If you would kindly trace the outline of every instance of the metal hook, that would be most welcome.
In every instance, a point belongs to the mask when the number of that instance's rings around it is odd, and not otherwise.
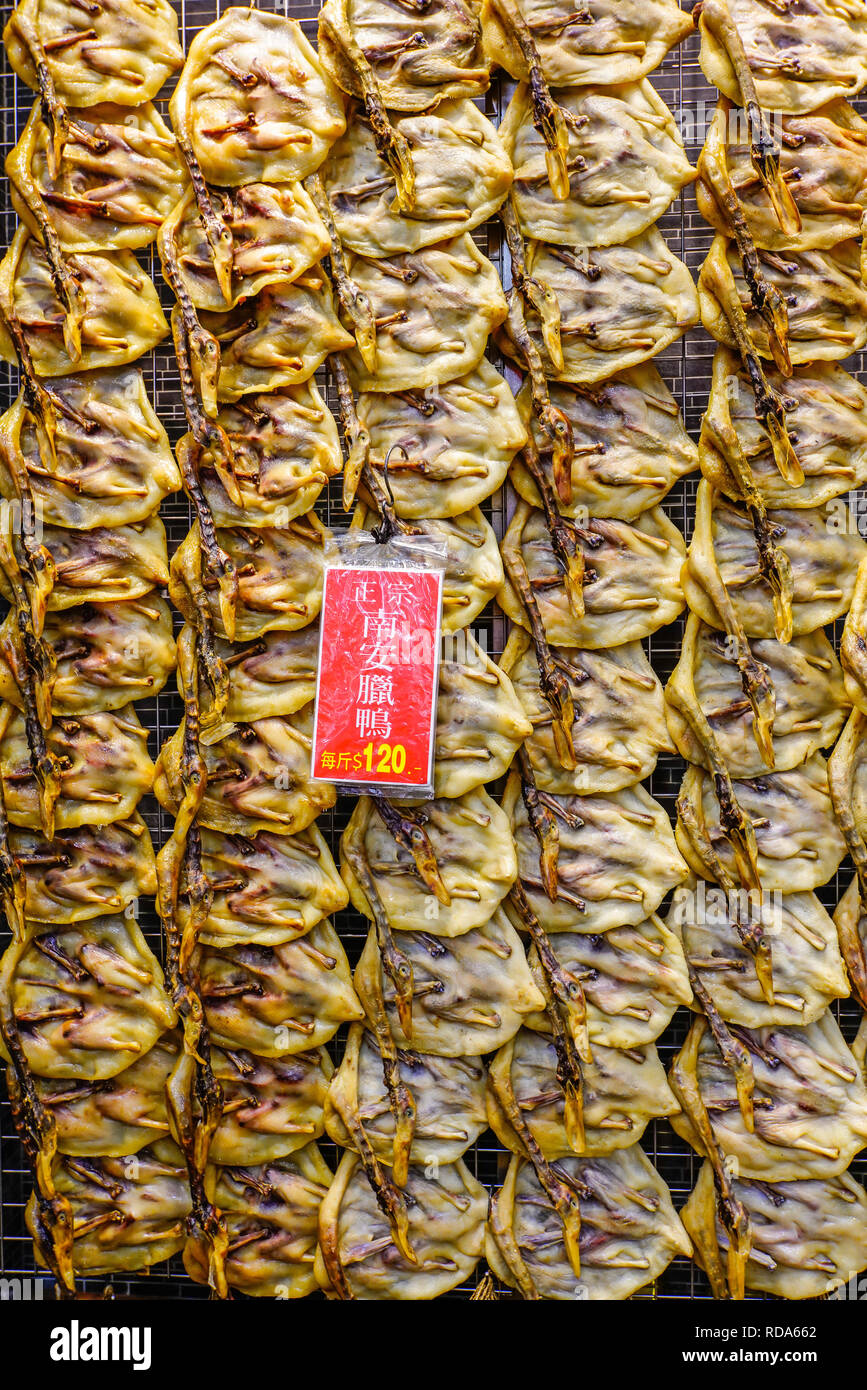
[[[382,477],[384,488],[387,494],[391,515],[383,515],[379,526],[373,529],[372,533],[378,543],[383,543],[390,539],[395,529],[396,504],[389,477],[389,465],[392,454],[398,450],[407,461],[409,456],[404,446],[396,442],[388,451],[383,462]]]
[[[383,482],[387,492],[390,504],[394,509],[396,505],[389,477],[389,470],[390,458],[395,451],[399,451],[407,462],[409,458],[407,450],[401,443],[395,443],[388,451],[385,457],[383,465]]]

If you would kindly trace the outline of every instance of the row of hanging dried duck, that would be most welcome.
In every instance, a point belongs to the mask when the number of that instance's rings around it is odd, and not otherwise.
[[[169,4],[88,7],[24,5],[11,17],[4,37],[14,68],[38,94],[28,122],[7,162],[12,201],[22,221],[0,268],[0,352],[19,367],[20,396],[1,421],[2,590],[10,605],[2,636],[2,894],[11,941],[0,963],[0,1034],[14,1116],[36,1180],[26,1215],[40,1263],[48,1266],[63,1297],[75,1294],[75,1273],[122,1268],[132,1225],[140,1248],[163,1254],[182,1232],[188,1204],[182,1160],[163,1117],[150,1115],[125,1077],[155,1062],[162,1037],[177,1021],[171,988],[138,922],[140,901],[157,890],[156,862],[149,827],[137,808],[153,784],[154,766],[134,702],[159,693],[176,665],[171,614],[164,595],[169,576],[166,534],[158,513],[162,499],[180,487],[180,474],[137,363],[169,331],[156,289],[133,252],[153,240],[160,222],[182,193],[183,179],[174,139],[150,101],[180,59],[176,20]],[[150,1222],[140,1196],[149,1186],[160,1195],[160,1223]],[[151,1145],[141,1163],[125,1138],[133,1130]]]
[[[858,781],[861,715],[854,715],[827,771],[818,751],[833,744],[860,689],[862,607],[856,600],[842,648],[850,687],[820,627],[847,612],[864,546],[841,495],[863,480],[862,389],[838,368],[820,365],[793,377],[791,362],[836,361],[863,345],[866,328],[858,246],[836,244],[858,231],[864,207],[864,127],[843,102],[791,134],[787,183],[760,110],[746,92],[747,115],[721,104],[700,162],[700,200],[721,231],[699,279],[701,319],[721,342],[699,458],[706,480],[699,488],[695,535],[683,573],[636,564],[635,601],[617,606],[621,636],[648,635],[667,596],[672,619],[686,598],[691,608],[683,655],[666,693],[668,731],[681,753],[696,764],[682,787],[677,840],[692,875],[677,894],[669,924],[682,937],[697,1018],[671,1076],[683,1113],[674,1126],[710,1161],[684,1217],[716,1293],[742,1297],[744,1284],[797,1298],[827,1291],[867,1258],[864,1194],[841,1174],[864,1143],[863,1043],[850,1052],[826,1007],[849,992],[840,947],[857,988],[863,979],[863,935],[851,921],[857,883],[834,925],[811,891],[834,873],[848,847],[857,867],[862,859]],[[515,482],[523,499],[503,546],[509,584],[501,601],[511,617],[531,632],[542,673],[561,787],[568,784],[575,705],[588,712],[587,663],[578,657],[579,687],[566,692],[563,665],[544,640],[568,647],[612,645],[595,613],[598,548],[563,522],[570,509],[586,531],[598,531],[592,500],[571,506],[567,430],[552,414],[540,380],[568,382],[579,396],[608,393],[605,359],[592,342],[571,355],[562,341],[567,305],[593,300],[606,276],[606,250],[588,246],[587,218],[566,254],[571,206],[583,197],[582,133],[542,154],[537,122],[536,196],[520,205],[521,168],[506,225],[516,289],[524,304],[523,340],[510,330],[532,381],[538,439],[547,453],[547,478],[526,449]],[[523,777],[531,857],[522,881],[537,888],[536,915],[546,928],[562,923],[563,808],[556,797],[541,809]],[[536,1260],[506,1235],[491,1253],[496,1270],[530,1296],[571,1256],[566,1222],[560,1253],[537,1278]],[[651,310],[640,341],[609,340],[604,347],[647,357],[678,331],[674,313],[663,323],[643,284],[640,303]],[[760,230],[776,219],[785,238],[795,217],[809,221],[805,249],[831,248],[832,255],[782,262]],[[722,7],[705,5],[702,24],[738,57],[737,35]],[[573,923],[587,923],[586,886],[594,880],[587,862],[573,878]],[[732,1187],[732,1167],[745,1176],[805,1180],[767,1196],[748,1182]],[[646,745],[634,764],[607,770],[622,785],[653,768]],[[641,734],[665,728],[660,691],[654,718],[635,719]],[[574,115],[585,94],[553,91],[552,100]],[[589,770],[578,755],[573,788],[587,791]],[[635,291],[617,296],[630,328]],[[588,441],[604,459],[609,440],[600,429]],[[570,807],[584,837],[586,797]],[[603,248],[611,233],[604,213],[596,223]],[[774,912],[744,894],[773,894]],[[842,1228],[852,1239],[824,1254]],[[740,201],[729,171],[740,162]],[[570,177],[558,187],[560,153]],[[817,1112],[828,1117],[822,1133],[812,1121]],[[761,358],[776,360],[773,382]],[[708,894],[725,905],[707,913]],[[524,257],[519,232],[533,239]],[[541,238],[557,239],[553,257]],[[785,300],[773,280],[785,276]]]
[[[668,687],[671,733],[690,766],[680,792],[677,837],[692,877],[675,898],[700,1009],[673,1068],[673,1081],[684,1111],[672,1124],[706,1160],[683,1217],[716,1296],[740,1298],[747,1287],[798,1299],[826,1293],[867,1263],[867,1210],[863,1190],[844,1170],[865,1144],[864,1030],[849,1047],[829,1007],[853,990],[865,1004],[863,931],[858,918],[864,827],[859,780],[863,688],[863,540],[844,494],[864,483],[864,389],[837,364],[867,342],[867,308],[858,240],[865,206],[867,130],[846,100],[862,87],[867,8],[810,3],[803,15],[754,3],[709,1],[697,8],[703,67],[723,93],[699,163],[698,204],[717,234],[698,281],[703,323],[719,343],[698,450],[703,474],[683,589],[690,609],[682,655]],[[849,852],[857,875],[833,923],[816,896]],[[720,888],[730,904],[722,933],[695,904]],[[838,658],[824,629],[848,613]]]
[[[680,944],[651,913],[686,872],[664,812],[637,784],[666,746],[661,690],[639,643],[680,611],[681,536],[657,509],[641,531],[641,517],[696,461],[671,397],[651,366],[588,392],[574,387],[647,360],[697,320],[697,300],[688,273],[657,236],[611,251],[608,280],[577,247],[596,216],[578,193],[558,211],[565,246],[524,245],[523,236],[548,237],[535,219],[548,166],[527,89],[520,87],[498,137],[516,174],[496,191],[478,155],[465,155],[474,182],[457,165],[454,100],[421,117],[403,113],[419,100],[400,89],[414,47],[391,32],[388,52],[404,56],[393,84],[384,79],[368,26],[374,9],[325,7],[320,18],[320,53],[380,130],[380,162],[351,160],[352,130],[322,175],[352,267],[378,307],[382,274],[367,269],[374,256],[393,282],[388,308],[408,321],[431,299],[429,267],[461,208],[471,228],[476,206],[501,209],[511,258],[513,289],[496,307],[461,284],[461,332],[453,336],[479,360],[487,333],[527,371],[505,467],[524,500],[504,544],[499,601],[518,628],[490,678],[519,706],[510,744],[475,778],[488,781],[513,764],[502,805],[452,779],[422,813],[410,812],[403,847],[379,807],[361,802],[343,839],[343,871],[355,905],[376,920],[356,981],[368,1012],[373,969],[388,1031],[400,1050],[407,1097],[393,1097],[385,1155],[399,1190],[409,1156],[407,1241],[398,1215],[392,1224],[394,1296],[422,1297],[425,1245],[420,1246],[413,1162],[457,1158],[487,1122],[514,1157],[491,1207],[485,1249],[493,1272],[527,1298],[627,1297],[690,1247],[664,1185],[636,1144],[650,1119],[677,1109],[653,1044],[679,1003],[691,998]],[[613,242],[644,234],[691,175],[670,116],[647,83],[571,94],[587,107],[569,128],[587,132],[587,165]],[[428,365],[390,356],[358,384],[365,390],[414,386],[430,397],[465,364],[444,358],[434,337]],[[622,716],[607,713],[620,677],[628,698],[659,695],[639,766],[621,740]],[[408,487],[397,473],[396,510],[413,521],[468,494],[454,474],[447,485]],[[389,443],[442,461],[453,424],[431,409],[428,422],[389,431]],[[614,204],[646,155],[651,131],[650,207],[623,223]],[[639,465],[634,432],[650,411],[672,450],[656,434],[657,468]],[[434,1286],[437,1293],[468,1277],[454,1237]],[[348,1287],[361,1290],[376,1238],[343,1267]],[[648,604],[642,566],[661,565],[669,592]],[[480,1254],[483,1212],[460,1231],[463,1253]],[[529,994],[515,928],[526,938],[535,1003]],[[430,1133],[431,1118],[446,1114],[454,1140]],[[536,535],[537,565],[521,550],[523,533]],[[488,428],[504,418],[509,388],[504,389]],[[566,358],[591,365],[586,378],[564,367]],[[615,520],[630,495],[632,526]],[[477,707],[464,711],[464,731],[478,723]],[[381,473],[383,455],[372,448],[367,462]],[[380,1130],[371,1105],[358,1118]],[[471,459],[478,465],[485,435],[482,429]],[[476,1059],[499,1047],[486,1069]],[[648,859],[647,885],[634,883]],[[441,63],[415,69],[443,74]],[[440,208],[439,227],[424,215]]]

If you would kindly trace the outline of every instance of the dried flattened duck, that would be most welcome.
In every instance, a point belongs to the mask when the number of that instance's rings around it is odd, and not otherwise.
[[[156,891],[155,855],[149,831],[141,817],[137,813],[130,818],[103,826],[84,825],[74,830],[59,831],[50,841],[40,834],[18,828],[9,831],[9,849],[22,874],[25,894],[25,915],[28,920],[59,925],[85,920],[111,913],[123,913],[140,895],[153,896]]]
[[[247,643],[230,643],[221,638],[214,639],[214,650],[228,670],[229,688],[228,702],[221,718],[227,724],[247,723],[260,719],[293,715],[314,699],[319,638],[318,623],[313,623],[294,632],[273,631]],[[197,631],[187,623],[178,638],[179,664],[178,680],[181,695],[186,695],[185,672],[192,669]],[[205,688],[200,694],[203,727],[210,731],[214,715],[209,692]]]
[[[220,313],[229,310],[273,283],[293,281],[313,268],[330,249],[330,239],[308,191],[299,183],[276,185],[252,181],[236,189],[224,189],[210,195],[218,207],[220,220],[231,238],[231,252],[227,249],[225,274],[218,274],[207,236],[207,230],[192,188],[188,188],[161,228],[158,245],[167,280],[177,278],[195,307]]]
[[[215,422],[228,438],[234,459],[234,477],[242,500],[239,505],[228,496],[221,476],[223,462],[207,444],[197,456],[197,469],[203,494],[217,526],[283,526],[311,510],[328,480],[340,471],[342,464],[337,426],[313,379],[301,384],[247,397],[219,409]],[[179,448],[194,448],[191,436],[186,436]]]
[[[854,992],[863,1008],[867,999],[867,925],[862,900],[862,890],[857,874],[852,880],[836,907],[834,914],[840,945]]]
[[[267,11],[232,7],[196,35],[189,49],[183,73],[170,102],[171,121],[183,147],[186,143],[206,183],[234,187],[261,181],[276,184],[300,180],[320,166],[334,140],[345,130],[343,101],[296,21]]]
[[[85,7],[72,0],[21,0],[7,23],[3,37],[9,60],[16,74],[34,91],[47,92],[68,106],[88,108],[106,102],[135,107],[153,99],[170,75],[181,67],[185,56],[179,42],[177,9],[167,0],[100,0]]]
[[[784,336],[777,327],[770,329],[759,307],[759,298],[751,289],[735,243],[717,235],[699,274],[698,291],[702,323],[717,341],[731,349],[738,347],[741,330],[738,321],[745,316],[746,332],[753,350],[762,358],[774,361],[788,377],[792,365],[844,359],[867,345],[867,289],[862,282],[859,243],[851,239],[826,250],[772,252],[759,250],[756,254],[763,283],[784,299],[787,323]]]
[[[835,363],[814,363],[797,368],[785,377],[769,364],[765,369],[766,381],[784,404],[787,434],[804,479],[797,487],[782,477],[775,462],[772,440],[762,420],[751,378],[731,349],[720,346],[714,356],[711,391],[700,438],[699,459],[703,474],[713,486],[736,500],[742,493],[737,479],[746,459],[752,480],[768,507],[819,507],[867,480],[867,389]]]
[[[867,997],[867,917],[864,912],[867,899],[867,764],[865,760],[867,716],[856,706],[828,762],[829,782],[834,811],[856,871],[855,877],[837,906],[835,917],[841,947],[856,994],[863,1004]]]
[[[404,524],[406,534],[428,537],[434,544],[445,546],[446,552],[441,624],[443,633],[453,634],[473,623],[490,600],[498,594],[503,582],[503,566],[495,533],[479,508],[475,506],[457,516],[437,519],[420,518]],[[376,516],[362,504],[354,511],[352,528],[369,527]]]
[[[42,533],[42,543],[52,556],[55,581],[47,597],[48,612],[58,612],[86,604],[100,604],[141,600],[155,588],[168,584],[169,574],[165,527],[159,516],[151,516],[147,521],[122,526],[93,528],[86,531],[46,525]],[[9,599],[12,593],[5,571],[0,570],[0,592]],[[17,535],[13,540],[16,556],[20,553]]]
[[[782,228],[771,195],[753,165],[750,133],[746,114],[721,100],[714,117],[699,164],[699,181],[695,190],[701,214],[718,232],[733,235],[733,217],[741,214],[753,246],[786,256],[788,252],[831,248],[860,235],[861,220],[867,204],[867,124],[846,101],[836,100],[806,115],[783,114],[774,124],[780,147],[779,170],[799,215],[800,229]],[[736,196],[738,212],[725,206],[714,190],[718,168]]]
[[[132,704],[114,712],[99,712],[68,718],[56,718],[44,737],[59,766],[60,791],[55,808],[56,827],[61,830],[103,825],[131,818],[142,796],[151,791],[155,769],[147,750],[147,730],[143,728]],[[0,716],[0,774],[9,822],[28,829],[40,829],[42,824],[40,787],[33,772],[24,714],[5,705]]]
[[[120,709],[131,702],[157,695],[175,667],[175,645],[173,640],[171,612],[165,601],[153,591],[142,598],[124,602],[89,604],[46,615],[43,636],[57,663],[51,682],[50,703],[54,714],[66,717]],[[0,697],[19,708],[25,708],[13,642],[14,615],[9,614],[0,629]]]
[[[54,413],[53,452],[40,447],[40,424],[29,408],[24,391],[0,420],[0,495],[23,503],[31,498],[44,523],[82,530],[144,522],[167,495],[180,489],[180,476],[166,433],[151,405],[140,369],[133,367],[54,379],[50,393]]]
[[[459,379],[421,391],[405,391],[389,394],[376,391],[364,392],[357,398],[357,418],[370,437],[370,466],[380,475],[388,457],[388,482],[397,516],[411,520],[457,516],[476,506],[501,486],[517,450],[526,442],[527,435],[507,382],[484,357],[474,371]]]
[[[748,637],[787,639],[785,635],[803,636],[829,624],[846,612],[853,594],[856,571],[867,550],[849,508],[835,499],[821,507],[768,511],[760,554],[750,514],[702,481],[697,493],[695,529],[683,574],[684,593],[690,608],[706,624],[734,635],[739,626]],[[779,550],[788,558],[789,578],[780,580]],[[777,549],[777,564],[771,563],[767,552],[769,544]]]
[[[755,712],[744,693],[735,649],[726,635],[708,627],[692,613],[687,621],[680,659],[669,682],[666,712],[669,730],[683,758],[711,770],[706,743],[699,738],[682,707],[698,708],[709,725],[718,750],[732,777],[760,777],[768,768],[762,750],[766,745],[755,732]],[[774,691],[774,713],[771,733],[772,767],[779,772],[793,769],[836,741],[845,721],[848,707],[841,666],[824,632],[820,629],[785,644],[769,639],[751,642],[752,657],[763,666]]]
[[[333,1065],[325,1048],[318,1047],[285,1057],[265,1059],[243,1050],[224,1051],[216,1048],[213,1054],[214,1075],[223,1089],[224,1102],[220,1118],[209,1147],[209,1161],[232,1167],[250,1164],[270,1163],[296,1153],[324,1133],[324,1105]]]
[[[242,1050],[228,1053],[214,1047],[211,1056],[214,1074],[223,1090],[223,1108],[209,1148],[210,1161],[223,1164],[261,1163],[285,1156],[324,1133],[323,1104],[333,1067],[324,1048],[279,1059],[264,1059]],[[81,1157],[130,1155],[171,1130],[172,1120],[167,1106],[166,1085],[178,1058],[178,1038],[170,1032],[117,1076],[98,1081],[37,1079],[39,1097],[56,1121],[59,1152]]]
[[[314,1142],[292,1155],[256,1166],[232,1166],[219,1168],[214,1187],[214,1202],[226,1221],[228,1240],[225,1271],[228,1285],[252,1296],[292,1299],[306,1296],[317,1289],[313,1268],[318,1236],[318,1216],[333,1176]],[[184,1265],[194,1282],[208,1283],[208,1259],[199,1242],[191,1239],[184,1249]]]
[[[855,708],[867,714],[867,622],[867,557],[859,564],[854,588],[840,643],[840,660],[843,668],[847,698]]]
[[[447,1164],[456,1162],[488,1126],[485,1098],[485,1067],[476,1057],[444,1057],[403,1048],[398,1052],[399,1079],[408,1087],[415,1103],[415,1115],[409,1157],[410,1164]],[[341,1063],[332,1079],[325,1105],[325,1122],[328,1135],[340,1146],[357,1151],[360,1125],[374,1155],[387,1166],[394,1162],[395,1122],[383,1076],[383,1058],[374,1034],[359,1024],[352,1026]]]
[[[354,975],[355,986],[369,1020],[379,1020],[384,1009],[396,1047],[444,1057],[478,1057],[499,1047],[517,1032],[525,1016],[544,1007],[544,998],[533,980],[519,936],[500,910],[482,926],[451,940],[420,929],[392,935],[397,949],[412,966],[412,1034],[409,1038],[402,1029],[393,982],[385,971],[375,931],[372,927]]]
[[[169,597],[190,624],[197,625],[202,607],[209,611],[217,635],[227,640],[254,641],[271,631],[293,631],[306,626],[317,617],[321,606],[324,544],[330,534],[313,513],[280,527],[249,528],[242,526],[220,528],[216,534],[218,549],[232,561],[237,579],[237,597],[227,606],[217,580],[204,572],[199,528],[196,522],[172,558]]]
[[[762,109],[800,114],[813,111],[831,101],[855,96],[867,81],[867,14],[860,0],[773,0],[727,0],[723,6],[716,0],[713,6],[704,6],[700,24],[701,40],[700,62],[707,79],[733,101],[740,103],[751,94],[746,88],[752,82]],[[720,18],[734,26],[736,43]]]
[[[540,355],[547,377],[586,386],[651,359],[699,322],[699,307],[695,286],[687,267],[671,253],[657,228],[652,228],[624,244],[590,250],[531,242],[527,250],[527,272],[553,293],[559,307],[562,362],[551,361],[536,308],[527,310],[526,321],[531,339]],[[507,324],[497,337],[503,351],[523,366],[526,357]]]
[[[178,1253],[184,1246],[187,1220],[191,1206],[188,1172],[181,1152],[171,1140],[163,1139],[134,1155],[115,1158],[76,1158],[64,1156],[56,1158],[53,1177],[57,1188],[70,1203],[74,1224],[72,1259],[76,1272],[84,1276],[115,1275],[144,1271]],[[36,1198],[31,1196],[25,1215],[28,1229],[34,1237],[37,1261],[42,1263],[39,1246]]]
[[[681,42],[691,31],[691,19],[675,0],[584,0],[578,9],[571,0],[484,0],[483,17],[485,47],[492,60],[513,77],[525,81],[531,76],[530,55],[547,83],[555,87],[598,83],[603,75],[613,84],[638,81],[658,66],[670,48]],[[530,46],[522,38],[523,29],[529,30]]]
[[[630,642],[608,651],[580,651],[573,648],[549,648],[552,662],[568,683],[573,712],[568,742],[563,739],[562,721],[554,715],[542,689],[539,665],[528,633],[514,628],[500,661],[533,728],[522,746],[538,791],[564,796],[615,792],[644,780],[654,771],[659,753],[674,751],[667,729],[662,687],[639,642]]]
[[[220,349],[218,399],[231,404],[250,394],[271,392],[308,381],[331,353],[343,351],[354,345],[355,339],[343,329],[335,314],[330,287],[318,265],[291,282],[282,281],[268,285],[249,302],[243,302],[227,312],[202,311],[201,324],[216,340]]]
[[[555,1042],[547,1036],[524,1028],[492,1058],[488,1074],[488,1120],[501,1143],[512,1152],[529,1158],[524,1141],[513,1127],[509,1117],[516,1111],[546,1160],[553,1161],[574,1155],[603,1156],[638,1142],[651,1119],[671,1115],[678,1108],[655,1047],[651,1044],[639,1048],[613,1049],[594,1043],[592,1062],[582,1064],[582,1127],[574,1148],[567,1133],[565,1095],[559,1076],[559,1055]]]
[[[391,125],[407,143],[413,167],[415,196],[411,208],[404,207],[396,191],[396,180],[384,156],[378,150],[373,129],[360,107],[352,107],[347,130],[332,150],[322,175],[342,245],[348,250],[365,257],[380,258],[411,252],[470,231],[493,215],[507,196],[513,177],[512,164],[498,131],[474,104],[466,99],[444,102],[428,112],[392,118]]]
[[[529,819],[518,778],[513,776],[507,785],[503,806],[511,820],[516,845],[519,875],[531,907],[547,932],[581,932],[596,934],[624,926],[641,924],[658,908],[666,894],[685,879],[688,870],[678,850],[666,811],[639,785],[609,795],[560,797],[544,792],[543,803],[555,821],[557,833],[555,896],[548,897],[549,876],[543,876],[542,845]]]
[[[175,138],[151,103],[132,109],[107,103],[75,112],[58,162],[55,166],[53,122],[44,117],[40,101],[35,103],[20,139],[5,161],[13,207],[35,237],[41,237],[49,223],[64,250],[73,253],[140,248],[151,243],[182,193],[183,175]]]
[[[547,164],[548,147],[542,132],[534,125],[535,103],[529,85],[520,85],[510,103],[499,132],[515,168],[514,206],[521,231],[528,238],[569,247],[593,247],[619,245],[644,232],[663,215],[680,190],[695,178],[673,115],[648,80],[612,86],[567,88],[556,91],[557,104],[567,113],[566,188],[551,189]]]
[[[217,947],[244,945],[276,946],[303,936],[324,918],[346,906],[349,897],[327,845],[314,823],[305,830],[292,835],[277,835],[262,830],[253,835],[223,833],[202,828],[202,868],[210,886],[210,905],[197,937],[202,944]],[[183,898],[187,886],[182,878],[178,918],[183,926],[188,908]]]
[[[69,1078],[57,1079],[35,1078],[35,1085],[42,1104],[55,1120],[58,1153],[80,1158],[113,1158],[133,1155],[152,1143],[169,1136],[170,1128],[166,1096],[166,1085],[178,1054],[177,1039],[168,1032],[143,1054],[115,1076],[98,1080]]]
[[[765,772],[760,776],[732,783],[736,802],[754,830],[758,876],[766,892],[811,892],[831,878],[845,855],[846,846],[835,819],[829,789],[827,764],[818,752],[797,768],[783,772]],[[737,862],[720,821],[720,809],[712,777],[699,767],[688,768],[681,787],[676,838],[679,847],[693,872],[700,877],[715,878],[718,863],[737,881]]]
[[[117,1075],[146,1053],[175,1021],[175,1011],[165,991],[162,970],[134,919],[123,916],[108,916],[52,928],[33,938],[17,964],[10,994],[27,1063],[37,1075],[53,1079],[82,1079],[97,1081]]]
[[[646,637],[674,620],[684,607],[680,576],[686,549],[681,534],[659,507],[643,513],[632,523],[592,516],[585,525],[568,524],[583,570],[583,614],[575,614],[575,600],[566,583],[567,575],[557,554],[545,514],[522,501],[517,507],[501,547],[508,579],[497,599],[507,616],[522,627],[534,629],[526,607],[526,591],[533,597],[547,642],[566,647],[611,648]]]
[[[568,1256],[562,1219],[544,1190],[531,1163],[514,1155],[502,1186],[494,1196],[488,1229],[486,1255],[493,1272],[529,1300],[624,1300],[660,1275],[676,1255],[690,1254],[691,1244],[671,1203],[668,1187],[637,1144],[604,1157],[566,1157],[552,1166],[559,1177],[578,1195],[581,1221],[579,1274]]]
[[[477,367],[483,355],[489,334],[506,319],[507,304],[496,269],[466,233],[434,246],[380,260],[351,255],[346,258],[349,274],[373,307],[376,327],[376,368],[371,371],[357,350],[347,353],[347,366],[356,391],[386,391],[423,390],[462,377]]]
[[[417,1261],[412,1265],[398,1248],[358,1157],[346,1152],[320,1210],[319,1239],[315,1268],[318,1283],[333,1297],[371,1301],[421,1301],[435,1298],[467,1280],[483,1252],[488,1195],[462,1161],[430,1167],[411,1166],[405,1190],[409,1240]]]
[[[380,906],[393,930],[408,931],[419,929],[436,936],[455,937],[486,924],[515,881],[517,868],[508,820],[503,812],[481,787],[454,799],[436,799],[407,814],[407,821],[394,829],[384,820],[388,804],[362,796],[341,839],[341,871],[354,907],[368,917],[374,917]],[[420,849],[405,842],[420,827],[427,842]]]
[[[829,1179],[841,1174],[867,1142],[867,1090],[855,1059],[831,1013],[827,1011],[806,1027],[796,1026],[725,1030],[745,1057],[747,1077],[736,1082],[731,1054],[726,1061],[704,1019],[697,1018],[675,1062],[670,1082],[678,1098],[683,1084],[696,1089],[716,1144],[738,1163],[738,1176],[763,1180]],[[703,1155],[706,1145],[685,1111],[671,1119],[673,1129]]]
[[[678,1007],[691,1002],[692,994],[685,960],[679,939],[655,914],[636,926],[619,926],[601,933],[555,932],[551,939],[551,949],[560,968],[579,982],[585,998],[588,1036],[595,1056],[596,1043],[605,1048],[637,1048],[655,1041],[668,1025]],[[547,1034],[552,1026],[546,1012],[531,1015],[526,1021],[527,1027]],[[531,970],[538,983],[543,973],[535,945],[528,956]],[[543,918],[547,931],[551,925]]]
[[[742,889],[733,895],[714,885],[693,880],[675,892],[667,925],[681,936],[687,961],[720,1015],[729,1024],[751,1028],[791,1024],[802,1027],[814,1022],[835,999],[847,997],[849,987],[838,945],[836,927],[814,893],[748,893]],[[773,963],[773,1000],[769,1003],[758,979],[754,960],[744,943],[743,932],[759,932],[767,941]]]
[[[440,666],[435,739],[434,790],[437,798],[456,798],[498,778],[506,772],[521,744],[533,731],[506,671],[487,657],[468,632],[460,639],[444,641]]]
[[[762,1181],[734,1180],[734,1196],[745,1208],[749,1218],[750,1250],[745,1269],[745,1288],[790,1300],[812,1299],[831,1292],[867,1266],[867,1197],[862,1186],[846,1172],[835,1178],[766,1183]],[[728,1298],[726,1266],[730,1238],[719,1215],[712,1165],[706,1161],[681,1216],[693,1243],[693,1256],[708,1276],[717,1298]]]
[[[551,441],[533,415],[533,392],[529,379],[517,396],[518,408],[529,429],[542,467],[557,492],[557,505],[562,514],[579,520],[589,516],[634,521],[639,514],[661,502],[679,478],[697,468],[697,448],[684,429],[677,403],[652,363],[645,363],[588,388],[563,383],[548,383],[550,403],[565,415],[572,431],[573,447],[571,474],[567,487],[559,487],[553,470]],[[535,507],[540,506],[539,488],[519,455],[511,468],[510,479],[521,497]]]
[[[363,1015],[352,982],[345,952],[331,923],[323,920],[302,938],[275,946],[242,945],[223,949],[202,947],[200,961],[200,992],[212,1041],[227,1050],[247,1049],[258,1057],[279,1058],[320,1046],[332,1038],[341,1024],[358,1020]]]
[[[201,750],[207,772],[207,785],[196,817],[202,826],[228,834],[252,835],[259,831],[289,836],[307,828],[318,815],[335,804],[336,792],[331,785],[310,780],[310,757],[313,709],[311,704],[290,718],[269,718],[217,729]],[[184,722],[160,751],[153,791],[163,807],[175,814],[183,798],[183,744]]]
[[[399,112],[422,112],[453,99],[479,97],[489,88],[491,67],[483,50],[478,0],[428,0],[404,8],[391,5],[385,0],[327,0],[319,15],[318,50],[322,63],[345,92],[360,100],[372,99],[377,113],[383,106]]]
[[[155,287],[130,250],[78,254],[67,258],[71,277],[84,301],[79,351],[75,353],[67,331],[68,313],[58,296],[45,250],[24,226],[20,226],[0,268],[0,282],[3,286],[5,323],[0,324],[0,355],[7,363],[16,361],[16,349],[8,327],[10,316],[15,320],[38,377],[59,377],[78,370],[118,367],[133,361],[156,346],[168,334],[168,324],[159,303]]]

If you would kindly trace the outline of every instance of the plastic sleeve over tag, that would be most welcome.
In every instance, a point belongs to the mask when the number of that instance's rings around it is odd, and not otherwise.
[[[311,772],[314,778],[337,783],[356,793],[367,789],[385,791],[396,797],[425,798],[432,797],[444,566],[444,555],[424,537],[400,537],[379,545],[368,532],[350,533],[338,539],[326,566],[320,624],[320,641]]]

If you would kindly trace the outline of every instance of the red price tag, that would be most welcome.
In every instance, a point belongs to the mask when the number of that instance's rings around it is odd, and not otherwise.
[[[438,677],[443,574],[436,569],[335,567],[326,569],[320,623],[320,644],[312,764],[312,776],[327,781],[425,789],[432,779]]]

